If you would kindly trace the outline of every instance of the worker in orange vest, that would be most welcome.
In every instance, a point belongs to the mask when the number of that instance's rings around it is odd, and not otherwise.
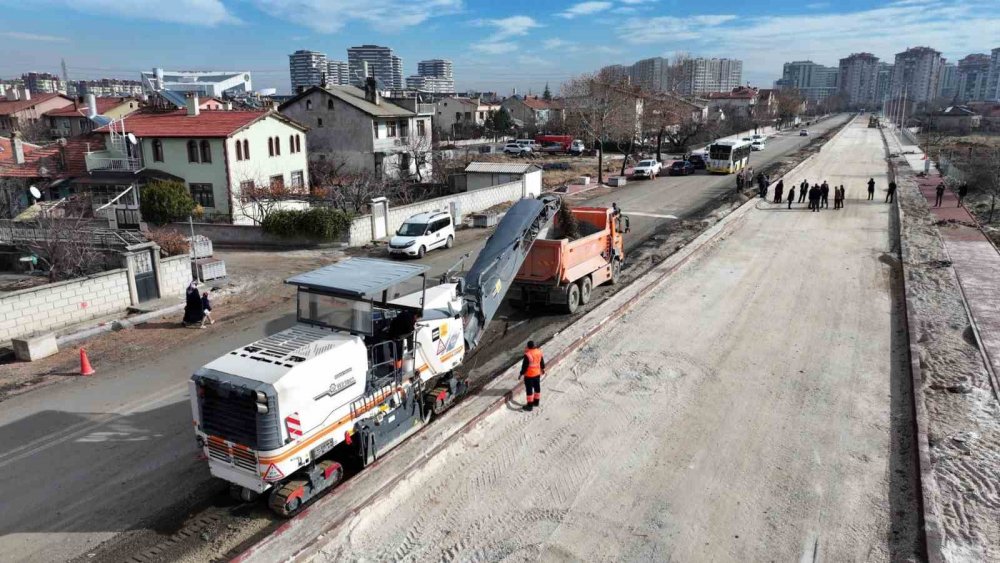
[[[524,410],[530,411],[535,407],[540,406],[540,380],[545,371],[545,363],[541,349],[537,347],[534,341],[528,341],[524,354],[519,378],[523,376],[526,392],[526,405]]]

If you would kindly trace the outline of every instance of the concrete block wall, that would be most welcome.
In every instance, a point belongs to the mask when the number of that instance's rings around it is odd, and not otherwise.
[[[161,294],[161,298],[184,298],[185,291],[192,278],[191,264],[190,257],[186,255],[184,255],[160,259],[159,281]]]
[[[76,323],[124,311],[130,304],[130,298],[127,272],[124,268],[106,272],[85,278],[79,278],[33,288],[0,294],[0,342],[32,334],[51,331]]]
[[[516,201],[526,196],[524,180],[514,182],[433,199],[408,205],[388,208],[388,234],[394,233],[405,220],[415,214],[432,211],[449,211],[451,202],[457,202],[463,216],[479,212],[500,204]],[[349,239],[349,246],[362,246],[372,241],[371,216],[366,215],[357,218],[352,222]]]

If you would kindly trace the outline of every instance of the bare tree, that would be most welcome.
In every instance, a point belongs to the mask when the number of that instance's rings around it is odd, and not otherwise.
[[[644,105],[643,118],[643,124],[647,131],[656,134],[656,157],[659,161],[662,157],[662,147],[665,140],[673,151],[686,152],[691,143],[700,138],[710,136],[714,128],[710,122],[702,117],[701,113],[697,107],[671,94],[654,94],[646,97]]]
[[[409,155],[409,158],[415,166],[415,175],[418,182],[423,182],[425,173],[428,165],[432,165],[431,158],[432,144],[431,137],[424,135],[410,134],[405,140],[405,154]],[[408,169],[404,171],[406,176],[411,175]]]
[[[667,72],[667,87],[670,92],[675,92],[680,91],[685,82],[690,79],[686,75],[688,61],[692,59],[690,53],[682,51],[678,51],[671,57]]]
[[[0,219],[11,219],[18,215],[25,207],[25,204],[28,200],[29,183],[25,179],[15,178],[0,177]]]
[[[97,248],[92,234],[94,229],[92,209],[89,198],[79,197],[41,205],[39,214],[33,221],[25,223],[22,228],[31,233],[30,241],[21,245],[24,250],[32,253],[48,271],[48,279],[52,282],[83,276],[103,271],[111,257]]]
[[[273,212],[281,208],[285,202],[292,200],[301,200],[309,197],[308,187],[304,185],[287,185],[282,181],[273,181],[258,171],[244,171],[233,175],[235,182],[239,187],[238,200],[242,214],[248,218],[255,224],[260,225]]]
[[[594,74],[587,74],[573,79],[563,85],[562,90],[566,106],[568,129],[593,140],[595,145],[600,147],[598,154],[598,183],[603,183],[603,142],[635,137],[638,118],[638,96],[625,81],[616,81],[606,70]]]
[[[969,153],[969,163],[963,167],[967,171],[970,188],[990,196],[990,209],[987,223],[993,223],[998,197],[1000,197],[1000,147],[984,147]]]
[[[776,94],[776,109],[779,129],[794,123],[795,118],[803,111],[803,98],[798,90],[794,89],[779,89]]]

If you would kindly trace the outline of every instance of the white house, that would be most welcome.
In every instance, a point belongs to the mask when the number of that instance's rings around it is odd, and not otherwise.
[[[223,216],[238,224],[253,222],[246,197],[252,187],[284,187],[284,191],[308,193],[307,128],[274,111],[201,111],[197,96],[190,96],[188,109],[156,112],[146,111],[133,114],[96,131],[106,135],[106,150],[87,153],[87,170],[92,173],[118,172],[127,174],[174,178],[186,184],[195,200],[210,215]],[[137,143],[131,143],[130,133]]]
[[[479,98],[474,98],[455,96],[448,96],[436,102],[435,125],[444,135],[450,136],[456,133],[455,128],[461,129],[465,127],[484,126],[489,113],[500,109],[500,103],[489,103]]]
[[[380,177],[393,178],[428,177],[431,171],[429,154],[431,147],[431,117],[410,110],[384,100],[372,82],[364,90],[351,86],[312,87],[280,105],[279,112],[309,127],[310,159],[331,160],[346,173],[372,173]]]

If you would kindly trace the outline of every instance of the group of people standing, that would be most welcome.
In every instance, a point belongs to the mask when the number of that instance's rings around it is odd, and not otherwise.
[[[784,191],[784,185],[783,180],[779,180],[775,186],[775,190],[772,202],[778,204],[787,201],[787,206],[790,210],[794,202],[803,203],[808,198],[810,211],[818,211],[822,208],[828,208],[831,188],[826,180],[821,184],[813,184],[810,188],[809,181],[803,180],[799,185],[790,187],[786,198]],[[846,195],[846,190],[844,186],[833,186],[834,210],[843,208]],[[767,176],[762,173],[758,177],[759,194],[761,198],[766,199],[770,180]],[[796,188],[798,188],[798,197],[796,197]]]

